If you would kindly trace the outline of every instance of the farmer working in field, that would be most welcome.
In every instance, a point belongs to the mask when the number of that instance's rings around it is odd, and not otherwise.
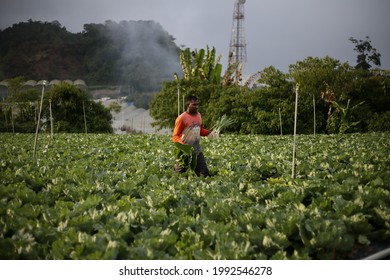
[[[216,134],[204,128],[203,129],[201,115],[198,111],[199,105],[198,98],[192,95],[187,97],[186,102],[186,106],[187,110],[176,118],[175,125],[172,138],[173,142],[178,142],[182,144],[189,145],[193,147],[195,151],[197,159],[196,164],[195,172],[198,176],[202,176],[206,177],[210,175],[200,144],[200,136],[211,136],[215,138]],[[187,171],[187,167],[183,167],[180,163],[176,163],[175,168],[174,167],[175,172],[183,173]]]

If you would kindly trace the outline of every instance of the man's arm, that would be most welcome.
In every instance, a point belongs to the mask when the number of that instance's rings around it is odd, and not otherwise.
[[[178,117],[175,122],[175,125],[172,137],[172,141],[174,142],[178,142],[182,144],[184,144],[182,140],[182,133],[185,127],[184,122],[183,123],[182,118]]]
[[[200,135],[203,136],[207,136],[212,132],[206,129],[202,126],[201,125]]]

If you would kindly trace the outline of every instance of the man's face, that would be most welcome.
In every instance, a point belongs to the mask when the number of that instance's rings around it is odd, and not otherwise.
[[[191,101],[188,106],[188,113],[193,114],[197,114],[199,106],[199,102],[197,101]]]

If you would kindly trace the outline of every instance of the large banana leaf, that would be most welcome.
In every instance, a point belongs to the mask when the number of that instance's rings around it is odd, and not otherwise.
[[[213,77],[215,84],[220,84],[221,82],[222,65],[223,64],[218,63],[218,65],[217,63],[213,72]]]
[[[205,51],[204,49],[200,49],[199,51],[195,51],[193,54],[195,62],[194,68],[192,70],[192,75],[193,77],[197,77],[201,76],[203,64],[204,63]]]
[[[182,68],[183,74],[183,76],[185,80],[189,80],[191,76],[192,69],[192,65],[191,52],[189,48],[184,49],[186,50],[180,52],[180,63]]]

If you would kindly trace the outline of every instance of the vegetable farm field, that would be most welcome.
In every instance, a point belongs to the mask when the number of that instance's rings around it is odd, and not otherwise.
[[[293,136],[224,135],[216,139],[203,138],[201,143],[212,177],[200,178],[190,171],[186,174],[173,174],[173,166],[175,162],[174,148],[169,135],[56,134],[53,139],[48,134],[40,134],[37,149],[37,157],[33,158],[34,134],[0,134],[0,259],[253,259],[357,259],[372,254],[373,245],[390,246],[390,133],[373,133],[369,134],[323,135],[299,135],[297,141],[297,176],[293,180],[291,174]]]

